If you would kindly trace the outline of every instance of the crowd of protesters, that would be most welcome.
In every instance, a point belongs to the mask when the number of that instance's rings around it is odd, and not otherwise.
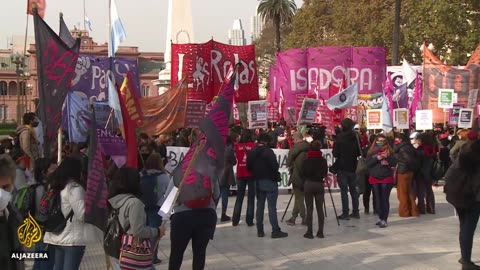
[[[375,225],[381,228],[388,228],[392,187],[396,187],[399,204],[398,213],[399,217],[414,217],[436,213],[434,187],[440,185],[449,168],[464,168],[475,180],[471,186],[476,202],[466,207],[457,207],[460,221],[460,243],[463,269],[480,269],[471,260],[473,236],[480,214],[480,174],[478,158],[480,154],[479,132],[472,130],[462,129],[457,132],[439,125],[431,132],[411,132],[407,130],[394,130],[388,133],[369,131],[347,118],[336,129],[336,134],[325,135],[325,127],[315,125],[302,129],[289,126],[283,119],[264,130],[249,130],[233,125],[226,143],[224,169],[218,179],[218,189],[213,188],[213,195],[207,208],[195,209],[176,203],[171,220],[169,269],[180,269],[186,247],[192,240],[193,269],[204,269],[208,242],[213,239],[217,222],[216,205],[221,204],[220,222],[232,222],[233,227],[240,224],[244,197],[247,193],[245,222],[250,227],[256,226],[258,237],[265,237],[264,219],[266,203],[272,238],[286,238],[289,234],[281,230],[277,215],[278,183],[281,178],[277,158],[272,148],[289,149],[287,161],[294,200],[291,215],[285,224],[295,227],[300,217],[299,226],[306,226],[305,238],[314,239],[313,217],[316,212],[318,220],[317,238],[324,238],[324,209],[325,181],[328,171],[337,175],[342,205],[338,220],[361,219],[360,196],[363,196],[363,214],[369,215],[371,211],[379,217]],[[62,162],[57,166],[56,150],[47,158],[42,157],[40,141],[35,131],[38,121],[34,113],[27,113],[23,118],[24,123],[13,137],[0,143],[0,233],[5,240],[0,251],[0,264],[8,269],[24,269],[21,261],[10,260],[10,252],[23,250],[15,232],[25,216],[19,206],[18,195],[26,189],[34,188],[35,197],[31,211],[36,220],[44,221],[45,234],[35,246],[35,251],[48,251],[50,260],[36,260],[33,269],[79,269],[87,244],[92,242],[91,225],[85,222],[85,198],[87,167],[87,144],[66,144],[62,150]],[[144,269],[149,269],[159,263],[157,242],[166,233],[158,211],[174,184],[165,166],[169,161],[167,146],[191,147],[200,136],[198,129],[182,129],[153,138],[141,133],[138,139],[138,169],[125,167],[119,168],[107,157],[108,165],[105,171],[108,183],[109,224],[117,233],[105,232],[104,243],[108,264],[112,269],[121,269],[125,263],[120,258],[118,246],[124,234],[134,239],[147,239],[153,256]],[[46,198],[50,193],[59,197],[59,207],[63,220],[63,226],[53,228],[45,219]],[[230,186],[238,186],[232,218],[227,214]],[[329,166],[320,149],[333,148],[334,163]],[[373,191],[373,206],[370,208],[370,198]],[[246,162],[236,162],[246,156]],[[110,221],[117,220],[118,227]],[[237,165],[236,175],[233,169]]]

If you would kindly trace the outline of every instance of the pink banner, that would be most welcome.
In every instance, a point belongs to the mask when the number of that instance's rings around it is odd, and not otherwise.
[[[281,52],[277,54],[277,71],[275,79],[277,86],[279,81],[285,82],[284,89],[287,106],[295,106],[295,96],[299,94],[311,94],[315,93],[314,89],[318,86],[320,98],[326,99],[330,98],[329,89],[330,84],[339,85],[345,76],[348,85],[357,82],[359,86],[359,94],[373,94],[382,92],[386,74],[386,53],[384,47],[314,47],[316,48],[298,49],[293,49]]]

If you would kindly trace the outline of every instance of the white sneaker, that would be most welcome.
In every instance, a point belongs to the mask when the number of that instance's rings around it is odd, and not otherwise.
[[[378,220],[375,224],[376,226],[380,226],[382,222],[382,220]]]
[[[380,225],[379,226],[380,228],[384,228],[388,227],[388,223],[386,221],[382,221]]]

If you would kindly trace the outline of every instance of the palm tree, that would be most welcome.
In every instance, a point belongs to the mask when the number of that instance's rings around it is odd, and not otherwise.
[[[297,7],[294,0],[261,0],[259,5],[257,11],[260,16],[265,22],[269,20],[273,21],[274,26],[275,30],[275,45],[278,53],[280,50],[280,24],[290,23],[297,9]]]

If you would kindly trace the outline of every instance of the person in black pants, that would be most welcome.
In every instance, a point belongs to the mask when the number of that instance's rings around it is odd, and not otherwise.
[[[473,263],[471,258],[472,252],[474,234],[477,226],[480,215],[480,171],[478,168],[478,164],[480,164],[480,141],[478,140],[467,146],[466,149],[460,153],[459,159],[453,163],[452,167],[456,167],[470,175],[471,187],[473,191],[473,195],[475,196],[474,202],[469,208],[463,208],[455,207],[458,214],[460,225],[459,238],[461,253],[461,258],[458,262],[462,264],[462,269],[480,269],[480,266]],[[463,192],[462,194],[458,194],[458,196],[464,196]],[[450,178],[456,179],[454,176]]]
[[[181,267],[183,259],[183,255],[191,238],[192,242],[193,263],[192,268],[194,270],[202,270],[205,268],[206,252],[207,247],[210,240],[213,239],[217,218],[216,211],[210,208],[204,209],[194,209],[174,214],[171,219],[171,251],[168,270],[179,270]]]
[[[305,193],[306,215],[307,232],[305,233],[304,238],[313,239],[313,230],[312,226],[313,216],[313,206],[315,201],[318,219],[319,228],[316,236],[320,238],[324,238],[323,227],[324,229],[324,216],[323,207],[325,190],[324,192],[324,179],[328,172],[328,168],[326,159],[322,157],[321,146],[321,141],[313,141],[311,145],[311,150],[307,152],[307,157],[304,162],[303,169],[300,173],[302,181],[304,180],[300,188]]]

